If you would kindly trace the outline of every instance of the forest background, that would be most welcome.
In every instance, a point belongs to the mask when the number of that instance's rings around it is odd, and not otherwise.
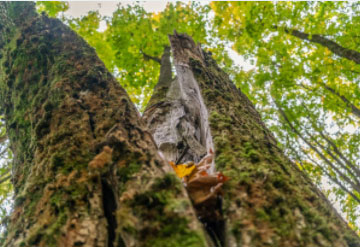
[[[163,47],[168,44],[168,35],[176,29],[179,33],[186,32],[207,50],[212,52],[219,65],[229,74],[233,82],[252,100],[265,122],[280,142],[278,145],[285,150],[287,155],[314,181],[346,219],[351,227],[359,233],[360,174],[359,147],[360,137],[359,128],[360,108],[359,95],[360,53],[359,40],[360,4],[356,2],[168,2],[161,11],[152,9],[142,3],[120,4],[111,15],[101,15],[99,11],[90,11],[79,18],[69,15],[69,2],[37,2],[38,11],[60,19],[74,30],[96,49],[97,54],[126,90],[141,113],[148,102],[159,75],[160,65],[157,61],[163,51]],[[0,140],[1,144],[0,193],[0,202],[1,218],[6,218],[12,205],[11,166],[12,155],[9,149],[4,123],[1,121]]]

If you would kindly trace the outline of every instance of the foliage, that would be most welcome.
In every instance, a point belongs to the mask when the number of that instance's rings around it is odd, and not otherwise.
[[[208,43],[206,39],[206,16],[209,8],[206,8],[196,3],[191,3],[185,4],[179,2],[175,4],[168,4],[165,10],[159,13],[147,13],[144,8],[139,5],[130,5],[124,6],[120,5],[111,18],[101,18],[97,12],[91,12],[85,17],[69,20],[70,26],[76,31],[91,45],[95,48],[100,57],[104,62],[109,70],[113,72],[121,84],[125,88],[135,104],[142,108],[145,106],[152,93],[152,89],[156,83],[159,75],[160,65],[156,62],[152,60],[145,60],[144,54],[155,57],[160,58],[165,45],[169,45],[167,35],[171,33],[176,29],[179,32],[185,32],[191,35],[195,40],[204,44]],[[107,28],[103,31],[99,30],[100,22],[104,20],[107,24]]]
[[[37,9],[40,12],[45,12],[51,17],[57,17],[58,13],[66,11],[69,7],[69,6],[67,2],[55,1],[38,1],[37,3],[36,1]]]

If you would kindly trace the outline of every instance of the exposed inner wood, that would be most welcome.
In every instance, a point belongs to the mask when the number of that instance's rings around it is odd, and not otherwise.
[[[154,93],[144,114],[143,117],[161,153],[166,160],[173,162],[177,165],[183,163],[188,163],[193,162],[202,167],[207,167],[206,176],[195,176],[191,178],[182,178],[191,198],[199,219],[203,224],[212,240],[212,245],[217,246],[224,246],[224,240],[223,235],[224,223],[221,208],[222,201],[221,194],[221,189],[222,185],[215,173],[215,168],[213,156],[214,148],[208,118],[208,113],[201,94],[200,89],[191,69],[188,65],[189,59],[189,55],[184,47],[190,48],[197,51],[196,58],[202,60],[203,57],[201,48],[195,44],[193,40],[187,35],[175,33],[174,37],[169,35],[176,72],[176,77],[172,78],[171,73],[170,50],[165,47],[161,62],[161,71],[158,83],[155,88]],[[202,166],[201,163],[207,163],[206,166]]]
[[[208,153],[210,149],[214,150],[208,120],[208,113],[202,98],[199,87],[190,68],[183,63],[184,55],[175,51],[176,47],[172,47],[173,53],[178,55],[174,57],[176,72],[176,77],[172,79],[171,74],[170,52],[166,47],[161,60],[161,72],[158,83],[154,90],[155,92],[149,103],[143,117],[161,152],[167,160],[172,161],[178,164],[192,161],[197,163]],[[214,165],[212,165],[209,172],[214,174]]]

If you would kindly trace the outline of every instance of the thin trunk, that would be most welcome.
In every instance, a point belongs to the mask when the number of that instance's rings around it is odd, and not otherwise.
[[[360,240],[335,211],[325,197],[295,165],[279,149],[274,138],[264,125],[254,107],[244,94],[239,91],[209,55],[200,49],[189,36],[175,33],[170,38],[177,75],[177,79],[168,82],[164,98],[151,106],[145,114],[145,119],[157,143],[161,146],[166,144],[172,147],[163,150],[170,150],[165,156],[173,161],[185,151],[188,155],[181,162],[202,157],[194,155],[195,147],[190,145],[188,150],[182,151],[183,146],[181,142],[192,136],[208,154],[211,145],[216,150],[214,172],[220,171],[231,179],[224,186],[224,193],[220,210],[217,206],[207,208],[209,216],[213,210],[224,215],[216,219],[227,221],[218,228],[211,228],[218,230],[215,234],[219,237],[224,236],[220,246],[355,246],[360,246]],[[177,124],[170,128],[172,121],[165,122],[170,118],[180,124],[182,118],[187,117],[186,126],[193,126],[197,131],[182,131],[181,125]],[[199,121],[191,121],[193,114],[197,115]],[[187,115],[182,111],[191,105]],[[173,91],[177,92],[175,98],[178,103],[174,103]],[[195,205],[198,214],[204,212]],[[211,219],[202,219],[206,223]],[[208,116],[208,122],[204,117]],[[203,140],[209,138],[208,142]]]
[[[335,155],[331,149],[327,148],[323,145],[313,136],[305,129],[305,132],[310,139],[319,147],[323,150],[324,153],[322,154],[326,155],[326,154],[330,156],[331,157],[333,161],[335,161],[339,168],[342,168],[343,171],[346,171],[345,175],[343,172],[343,175],[347,177],[351,180],[353,180],[354,184],[356,184],[359,192],[360,194],[360,185],[359,178],[357,175],[356,170],[353,169],[356,167],[349,167],[340,159]]]
[[[126,93],[97,57],[95,51],[72,31],[58,20],[36,15],[33,3],[27,2],[8,3],[3,1],[0,5],[1,23],[1,42],[0,84],[1,108],[5,114],[7,131],[14,155],[13,176],[15,207],[11,217],[4,246],[67,246],[105,247],[134,246],[176,246],[179,242],[191,246],[207,246],[202,229],[180,180],[172,173],[167,173],[169,166],[158,154],[151,135],[146,131],[139,114]]]
[[[357,196],[350,190],[346,187],[336,178],[333,177],[335,176],[331,176],[331,174],[322,166],[317,162],[311,158],[307,155],[308,159],[313,163],[317,165],[316,166],[320,168],[323,173],[332,181],[336,184],[343,190],[356,200],[359,204],[360,202],[360,198]],[[304,150],[303,152],[305,153]]]
[[[330,138],[325,136],[325,134],[321,131],[319,131],[320,134],[332,148],[337,155],[356,173],[359,178],[360,176],[360,171],[358,167],[347,159],[343,154],[337,147],[334,142],[330,140]]]

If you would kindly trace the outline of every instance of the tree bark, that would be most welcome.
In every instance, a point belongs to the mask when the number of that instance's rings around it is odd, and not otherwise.
[[[0,6],[1,20],[1,79],[0,83],[1,107],[5,115],[7,131],[15,157],[12,176],[15,196],[15,204],[7,230],[7,236],[3,246],[85,246],[89,247],[136,246],[176,246],[178,242],[188,246],[207,246],[204,233],[180,180],[170,170],[169,166],[158,154],[151,135],[146,131],[139,114],[127,95],[96,55],[95,51],[72,31],[58,20],[36,15],[33,3],[25,2],[12,3],[2,2]]]
[[[213,59],[196,45],[189,36],[175,33],[170,38],[177,76],[176,80],[169,80],[161,93],[162,97],[154,97],[151,104],[144,113],[144,118],[162,152],[162,144],[166,158],[174,161],[179,157],[185,157],[182,162],[199,159],[213,148],[215,152],[215,166],[211,172],[221,172],[231,179],[224,184],[221,211],[224,217],[218,218],[226,223],[213,230],[222,231],[215,234],[223,240],[217,242],[218,246],[355,246],[360,246],[360,240],[322,194],[311,182],[283,153],[277,146],[276,141],[264,124],[252,104],[243,93],[237,89],[226,74],[218,67]],[[188,149],[183,148],[191,137],[201,144],[205,154],[194,155],[193,146],[187,145]],[[200,125],[211,138],[208,142],[200,142],[206,137],[201,137]],[[183,131],[182,118],[186,118],[186,126],[192,126],[195,131]],[[199,111],[208,118],[208,123],[199,116]],[[199,121],[192,119],[193,113],[198,114]],[[198,214],[204,210],[195,205]],[[219,210],[209,206],[206,210]],[[212,219],[204,219],[205,224]],[[189,113],[184,114],[186,108]]]

